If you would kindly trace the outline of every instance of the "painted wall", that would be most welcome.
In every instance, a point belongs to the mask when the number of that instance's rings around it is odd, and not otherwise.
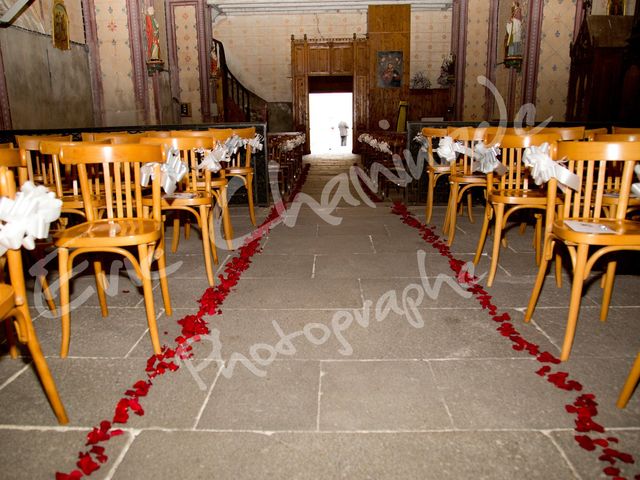
[[[477,78],[481,75],[486,75],[487,55],[487,41],[489,29],[489,2],[485,0],[469,0],[469,16],[467,28],[467,43],[464,97],[463,120],[468,121],[484,121],[485,87],[479,84]]]
[[[419,72],[423,72],[430,79],[432,88],[439,87],[437,79],[440,74],[440,68],[445,57],[449,56],[451,41],[451,11],[412,11],[411,18],[411,38],[410,49],[411,53],[410,76],[412,77]]]
[[[71,50],[62,51],[54,48],[51,39],[51,0],[44,0],[40,2],[35,2],[14,24],[22,28],[11,27],[0,30],[0,47],[2,51],[4,69],[12,120],[12,128],[17,129],[39,129],[93,126],[93,114],[88,59],[84,44],[84,33],[80,0],[69,0],[65,2],[70,22],[69,31],[71,42]]]
[[[132,70],[126,2],[119,0],[94,0],[99,48],[100,70],[102,74],[104,115],[105,126],[115,126],[136,125],[144,116],[136,108],[133,84]]]

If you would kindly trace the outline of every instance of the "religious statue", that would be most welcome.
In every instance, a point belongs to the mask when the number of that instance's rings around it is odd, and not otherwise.
[[[159,27],[154,15],[154,8],[150,5],[147,9],[146,22],[147,55],[148,60],[159,60]]]
[[[504,63],[507,68],[513,68],[520,70],[523,57],[523,44],[522,11],[518,1],[514,1],[511,8],[511,16],[509,21],[506,26],[505,47],[505,54]]]

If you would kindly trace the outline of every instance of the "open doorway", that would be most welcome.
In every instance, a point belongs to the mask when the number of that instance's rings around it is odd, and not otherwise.
[[[352,152],[352,120],[353,116],[352,107],[352,93],[309,93],[310,143],[311,154],[343,154]]]

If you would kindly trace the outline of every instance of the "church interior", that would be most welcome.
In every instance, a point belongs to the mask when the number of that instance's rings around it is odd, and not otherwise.
[[[0,477],[16,479],[147,478],[430,479],[640,479],[640,300],[640,1],[625,0],[0,0],[0,397]]]

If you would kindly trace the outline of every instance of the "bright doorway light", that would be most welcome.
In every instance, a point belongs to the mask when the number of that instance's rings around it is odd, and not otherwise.
[[[311,154],[339,154],[352,152],[352,93],[311,93],[309,97],[310,139],[310,148]],[[346,145],[342,146],[339,125],[343,121],[348,125]]]

